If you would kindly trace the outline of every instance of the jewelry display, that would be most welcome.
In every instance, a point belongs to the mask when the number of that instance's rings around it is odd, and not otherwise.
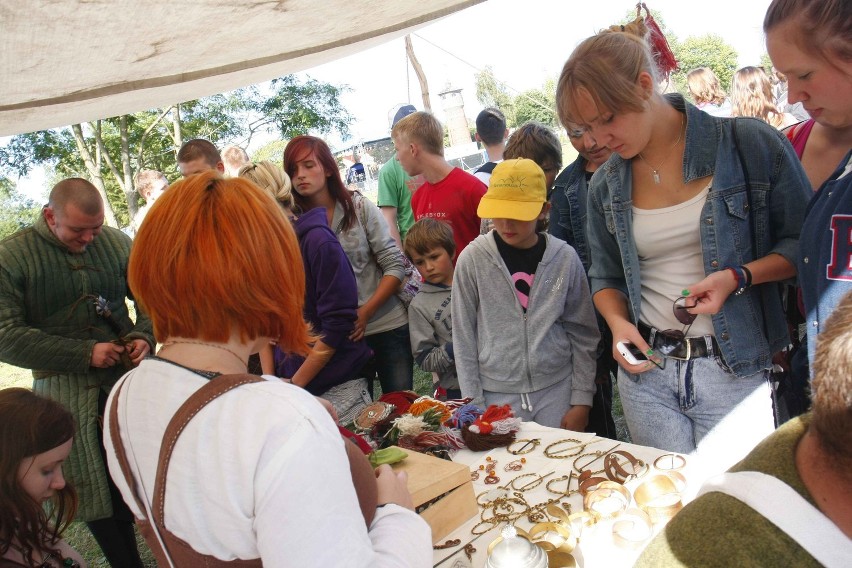
[[[473,546],[472,542],[467,544],[463,547],[463,550],[469,562],[472,562],[472,558],[473,554],[477,552],[477,549]]]
[[[508,486],[517,491],[521,491],[521,492],[533,489],[539,486],[545,479],[554,473],[556,471],[541,475],[534,473],[523,474],[513,479]],[[515,483],[522,478],[526,478],[528,477],[533,477],[537,478],[519,487]]]
[[[612,526],[613,539],[616,545],[622,548],[630,550],[638,550],[644,547],[645,543],[653,535],[653,529],[652,522],[649,516],[638,508],[630,508],[616,518]]]
[[[584,498],[584,508],[604,519],[612,518],[624,511],[628,508],[631,502],[631,494],[624,486],[616,482],[610,481],[604,481],[598,484],[596,488],[586,494]]]
[[[661,471],[676,471],[682,469],[686,464],[686,458],[681,455],[673,453],[668,453],[658,457],[653,464],[655,468]]]
[[[433,545],[433,549],[438,550],[451,548],[461,545],[461,539],[454,539],[452,540],[448,540],[444,543],[439,545]]]
[[[573,468],[578,474],[582,474],[591,464],[605,457],[611,452],[621,445],[620,443],[605,451],[599,451],[582,454],[577,457],[573,462]],[[592,457],[592,459],[584,462],[582,466],[578,466],[578,462],[587,457]],[[596,471],[591,471],[592,474],[604,473],[604,469]]]
[[[567,509],[566,509],[554,502],[555,503],[549,503],[545,508],[546,513],[547,511],[548,516],[555,518],[558,522],[568,522],[570,514],[570,504]]]
[[[598,476],[591,475],[591,472],[586,471],[578,477],[579,485],[578,489],[581,495],[585,497],[587,493],[593,490],[602,482],[609,481],[607,478]]]
[[[516,440],[505,449],[512,455],[520,455],[527,454],[535,450],[541,442],[541,440],[537,438],[533,439],[522,439]],[[513,450],[512,447],[523,442],[523,443],[517,450]]]
[[[601,439],[596,438],[589,442],[583,444],[580,440],[574,439],[565,439],[549,444],[544,450],[544,455],[549,458],[556,459],[565,459],[576,456],[582,453],[588,445],[601,441]],[[557,449],[561,444],[572,443],[576,445],[567,448]],[[578,450],[572,453],[565,453],[571,450]]]
[[[590,539],[611,538],[610,544],[626,551],[640,551],[653,535],[656,523],[664,523],[682,508],[688,480],[678,470],[685,468],[687,458],[677,453],[667,453],[654,458],[654,454],[616,441],[598,445],[597,452],[592,445],[608,439],[577,434],[577,438],[540,437],[520,439],[507,446],[505,454],[496,448],[472,467],[471,478],[486,487],[475,497],[481,514],[471,532],[474,539],[491,531],[509,526],[520,536],[547,552],[551,562],[558,556],[557,566],[576,566],[575,553],[589,526],[601,527],[594,533],[586,532],[586,546],[593,545]],[[536,454],[555,460],[572,460],[569,467],[546,468]],[[498,466],[506,473],[517,472],[501,480],[497,473]],[[470,563],[482,561],[483,550],[477,555],[471,554]],[[464,564],[458,547],[457,563]],[[657,471],[649,473],[652,465]]]
[[[634,493],[634,497],[639,508],[646,513],[654,523],[666,521],[679,511],[682,507],[681,493],[678,491],[674,481],[666,475],[656,475],[651,477],[638,486]]]
[[[562,498],[566,498],[572,493],[570,488],[573,477],[573,471],[568,474],[560,477],[552,479],[547,482],[545,486],[548,492],[558,495]],[[560,490],[554,488],[557,484],[567,480],[564,491]]]
[[[643,461],[636,458],[628,452],[621,450],[616,450],[608,454],[604,460],[604,471],[609,479],[622,484],[630,480],[639,478],[645,475],[649,469],[648,465]],[[619,457],[623,457],[626,461],[623,463],[619,461]]]

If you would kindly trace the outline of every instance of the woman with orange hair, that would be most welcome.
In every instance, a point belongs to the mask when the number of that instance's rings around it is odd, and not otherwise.
[[[224,179],[212,171],[179,180],[155,203],[137,235],[128,268],[128,280],[137,300],[150,316],[162,348],[118,381],[106,405],[109,424],[105,437],[111,474],[137,519],[161,566],[217,565],[238,560],[242,566],[329,566],[345,564],[349,566],[431,566],[430,529],[414,512],[404,479],[385,466],[376,470],[377,503],[374,518],[365,525],[343,441],[334,422],[316,399],[304,390],[273,377],[246,375],[248,356],[273,339],[287,352],[307,353],[311,338],[303,318],[304,276],[296,235],[274,199],[249,181],[240,178]]]

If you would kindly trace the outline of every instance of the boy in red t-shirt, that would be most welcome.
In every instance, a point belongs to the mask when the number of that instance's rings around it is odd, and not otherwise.
[[[457,256],[479,234],[481,221],[476,212],[481,198],[487,189],[483,183],[471,174],[449,164],[443,157],[443,126],[430,112],[415,112],[396,123],[392,130],[392,137],[399,161],[404,171],[411,177],[422,174],[426,181],[414,194],[411,202],[415,220],[426,217],[433,218],[448,224],[452,228],[456,244]]]

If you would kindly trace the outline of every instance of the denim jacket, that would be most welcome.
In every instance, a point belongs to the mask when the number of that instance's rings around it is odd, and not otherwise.
[[[554,190],[551,200],[552,204],[549,223],[549,233],[554,236],[566,242],[575,249],[587,274],[591,263],[585,228],[586,220],[587,195],[588,191],[585,173],[585,159],[578,155],[577,159],[562,171],[554,182]]]
[[[789,141],[772,127],[756,119],[737,119],[738,143],[748,161],[757,249],[753,252],[744,174],[733,139],[733,119],[713,117],[686,103],[681,95],[667,95],[668,101],[687,118],[683,176],[686,182],[712,175],[714,180],[701,214],[700,231],[705,275],[732,266],[738,266],[771,253],[781,254],[795,266],[799,235],[808,198],[808,181]],[[639,321],[641,289],[638,254],[633,236],[630,162],[614,153],[590,182],[587,220],[592,262],[590,273],[593,294],[608,287],[618,289],[628,296],[633,323]],[[729,296],[719,313],[712,316],[714,331],[726,364],[735,375],[744,377],[770,367],[771,354],[787,346],[789,340],[778,286],[770,283],[753,287],[743,294]]]

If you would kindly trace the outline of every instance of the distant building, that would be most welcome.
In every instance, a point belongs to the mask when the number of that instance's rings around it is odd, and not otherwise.
[[[462,89],[455,89],[450,88],[439,94],[446,119],[446,126],[449,136],[449,144],[451,147],[464,145],[472,142],[472,138],[470,132],[467,119],[464,112],[464,101],[461,93]]]

